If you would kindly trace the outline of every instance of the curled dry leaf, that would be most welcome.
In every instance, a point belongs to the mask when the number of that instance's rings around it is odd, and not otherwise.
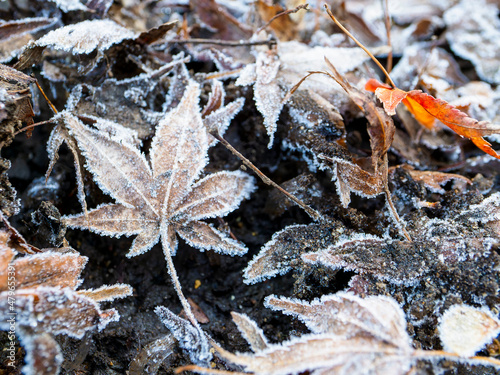
[[[56,18],[36,17],[34,18],[25,18],[18,20],[6,21],[0,22],[0,62],[6,63],[18,54],[26,44],[34,38],[34,34],[41,30],[51,26],[57,22]]]
[[[410,168],[405,168],[414,180],[421,182],[432,192],[443,194],[446,192],[442,186],[451,181],[453,181],[456,186],[462,186],[462,191],[466,184],[467,186],[473,183],[467,178],[457,174],[446,173],[434,171],[421,171]]]
[[[466,357],[471,357],[494,339],[500,332],[500,320],[496,317],[486,308],[476,308],[466,305],[452,305],[442,316],[438,327],[439,335],[445,350]]]
[[[66,216],[63,220],[71,227],[86,229],[108,236],[137,235],[128,254],[130,258],[145,252],[161,239],[166,257],[175,254],[177,247],[176,232],[190,245],[203,250],[211,249],[232,255],[244,253],[246,248],[212,226],[199,220],[225,215],[235,209],[253,190],[253,178],[239,171],[215,173],[195,182],[208,161],[206,155],[209,145],[207,130],[204,126],[198,106],[199,86],[191,81],[180,104],[162,119],[154,137],[150,154],[151,166],[142,153],[133,145],[115,140],[103,133],[89,128],[66,111],[57,117],[66,124],[86,159],[86,165],[103,191],[113,197],[117,203],[101,205],[85,214]]]
[[[486,136],[500,133],[500,125],[495,124],[485,121],[479,121],[470,117],[465,113],[459,110],[445,101],[438,99],[419,90],[405,91],[397,88],[393,88],[374,79],[370,79],[366,84],[365,88],[370,91],[373,91],[383,104],[386,112],[391,115],[395,115],[395,109],[399,103],[403,103],[419,122],[429,128],[433,127],[436,119],[440,121],[461,136],[468,138],[479,148],[490,155],[500,159],[500,156],[482,136]]]
[[[117,45],[124,46],[128,43],[141,45],[151,43],[164,36],[166,32],[170,30],[175,26],[176,22],[171,22],[152,29],[146,32],[138,34],[128,29],[109,19],[96,20],[88,20],[59,28],[48,33],[39,39],[27,45],[20,56],[15,68],[21,70],[28,68],[41,61],[43,51],[47,48],[65,52],[77,56],[89,58],[85,65],[85,59],[83,59],[79,69],[79,74],[85,74],[92,70],[96,65],[112,47]],[[96,56],[90,57],[93,52]]]

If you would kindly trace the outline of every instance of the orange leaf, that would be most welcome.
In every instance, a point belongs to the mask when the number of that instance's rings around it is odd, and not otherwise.
[[[437,119],[461,136],[469,139],[479,148],[490,155],[500,159],[500,155],[496,151],[492,149],[491,144],[481,137],[500,133],[500,126],[486,121],[479,121],[470,117],[465,113],[443,100],[434,98],[434,97],[418,90],[413,90],[408,92],[388,86],[371,78],[365,85],[365,89],[374,92],[378,98],[383,103],[384,109],[388,114],[393,115],[398,104],[402,102],[420,123],[431,129]]]
[[[409,95],[403,100],[403,103],[412,114],[417,121],[423,125],[428,129],[432,129],[434,125],[436,118],[432,115],[422,106]]]

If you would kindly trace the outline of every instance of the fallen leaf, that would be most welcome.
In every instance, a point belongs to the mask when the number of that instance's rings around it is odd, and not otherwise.
[[[263,246],[260,251],[249,263],[243,272],[244,282],[248,284],[253,284],[275,276],[285,274],[291,270],[296,266],[296,262],[301,260],[301,254],[318,247],[325,247],[334,242],[336,238],[343,233],[342,227],[334,224],[330,225],[323,223],[312,223],[308,225],[291,225],[278,232],[273,235],[272,239]],[[336,226],[340,229],[337,231],[333,230]]]
[[[48,250],[32,255],[21,256],[10,245],[13,234],[7,229],[1,228],[0,236],[0,315],[5,317],[15,315],[16,333],[27,352],[23,372],[44,375],[54,375],[59,373],[62,357],[60,347],[52,336],[62,334],[81,339],[86,332],[94,330],[103,330],[108,323],[119,319],[119,314],[115,309],[101,310],[98,301],[110,301],[130,295],[133,289],[128,285],[120,284],[102,287],[96,290],[80,291],[76,290],[82,281],[80,275],[88,259],[71,249],[62,249],[58,252]],[[6,317],[0,323],[0,329],[13,332]],[[12,285],[12,277],[16,278]]]
[[[307,302],[271,296],[266,298],[266,305],[276,310],[281,310],[288,314],[299,316],[313,332],[279,344],[252,345],[256,354],[233,354],[216,346],[216,349],[222,357],[243,367],[247,371],[257,374],[275,375],[282,374],[299,374],[307,371],[316,374],[405,374],[412,366],[414,362],[409,336],[406,332],[406,323],[403,312],[393,299],[379,296],[364,299],[347,293],[338,293],[334,295],[323,296],[320,301]],[[249,318],[245,318],[245,324],[251,331],[256,332],[255,323],[248,323]],[[238,325],[242,325],[241,315],[233,315]]]
[[[367,80],[365,88],[376,93],[375,94],[382,102],[387,113],[393,115],[398,104],[402,102],[415,117],[417,120],[428,128],[433,128],[436,119],[449,127],[458,134],[469,139],[479,148],[490,155],[500,159],[500,156],[482,136],[486,136],[500,133],[500,126],[486,121],[479,121],[470,117],[465,113],[444,101],[422,92],[421,90],[414,90],[407,92],[397,88],[393,88],[374,79]]]
[[[34,123],[33,118],[34,114],[31,100],[30,85],[37,80],[13,68],[0,64],[0,148],[9,145],[12,141],[15,132],[21,128],[23,124],[30,125]]]
[[[463,176],[455,174],[439,172],[435,171],[421,171],[409,168],[405,168],[414,180],[421,182],[432,192],[443,194],[446,192],[441,186],[453,180],[457,186],[462,186],[462,191],[465,185],[471,185],[472,183],[469,179]]]
[[[127,256],[131,257],[146,252],[161,239],[166,258],[175,254],[177,247],[176,232],[190,245],[203,250],[211,249],[233,255],[245,252],[245,247],[200,219],[223,216],[232,211],[253,191],[253,178],[242,172],[220,172],[209,175],[194,183],[208,161],[206,155],[209,145],[207,130],[204,126],[198,106],[199,86],[192,81],[187,88],[181,103],[164,117],[157,128],[150,152],[151,166],[142,153],[134,146],[126,142],[119,142],[100,132],[83,125],[77,118],[66,112],[59,115],[60,120],[69,123],[69,130],[86,160],[86,165],[103,191],[113,197],[117,203],[101,205],[88,213],[64,217],[64,221],[70,227],[86,229],[108,236],[137,235]]]
[[[485,308],[476,308],[466,305],[454,305],[447,309],[441,318],[438,326],[439,336],[443,344],[445,350],[459,355],[465,357],[471,357],[494,339],[500,332],[500,320],[491,313],[489,309]]]
[[[446,26],[444,36],[450,44],[451,50],[457,55],[463,58],[471,61],[481,79],[496,84],[500,84],[500,73],[498,67],[498,61],[500,57],[499,49],[500,29],[500,22],[497,16],[499,4],[481,0],[473,3],[466,1],[460,1],[447,9],[443,16]]]

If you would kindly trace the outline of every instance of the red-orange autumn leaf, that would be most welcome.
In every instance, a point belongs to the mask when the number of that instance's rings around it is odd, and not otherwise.
[[[378,99],[383,103],[384,109],[389,115],[394,115],[396,106],[402,102],[419,122],[428,128],[432,128],[436,119],[449,127],[461,136],[468,138],[479,148],[490,155],[500,159],[500,156],[483,137],[489,135],[500,133],[500,126],[486,121],[479,121],[470,117],[465,113],[459,110],[445,101],[438,99],[419,90],[406,91],[381,83],[374,79],[369,79],[365,86],[366,90],[374,92]]]

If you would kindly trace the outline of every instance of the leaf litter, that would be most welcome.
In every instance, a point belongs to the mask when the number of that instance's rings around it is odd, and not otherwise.
[[[7,6],[5,27],[18,28],[3,61],[34,75],[62,111],[52,117],[30,86],[35,79],[5,66],[17,88],[6,87],[0,117],[12,130],[2,145],[20,177],[23,157],[35,166],[32,140],[18,137],[7,147],[22,126],[46,119],[55,124],[48,144],[50,181],[58,181],[50,198],[40,188],[35,195],[53,202],[64,215],[44,216],[44,205],[35,210],[33,226],[67,225],[110,237],[134,237],[108,240],[71,230],[66,238],[85,250],[91,281],[78,291],[85,257],[67,249],[67,239],[59,240],[60,249],[40,250],[30,245],[5,219],[8,237],[5,265],[15,264],[21,283],[16,293],[25,310],[19,316],[19,338],[26,351],[25,364],[55,374],[85,367],[95,372],[165,373],[188,363],[224,370],[244,369],[255,373],[439,373],[446,371],[493,373],[498,366],[495,338],[498,334],[498,249],[499,237],[498,160],[498,102],[494,68],[495,31],[474,22],[474,14],[497,9],[492,3],[473,10],[464,2],[389,4],[385,10],[380,4],[352,1],[333,11],[378,57],[400,56],[392,76],[403,90],[382,84],[365,51],[355,46],[328,21],[317,3],[306,12],[302,2],[287,1],[277,4],[200,0],[185,6],[164,1],[144,6],[137,2],[50,2],[38,8],[22,9],[25,20],[12,19],[13,4]],[[266,186],[256,183],[217,142],[236,148],[262,171],[300,202],[307,214]],[[36,208],[17,200],[5,172],[1,211],[9,216],[18,210],[25,218],[12,220],[27,238],[34,238],[22,225]],[[166,276],[153,246],[160,241],[171,277]],[[17,190],[30,185],[41,173],[26,178],[12,177]],[[120,304],[111,300],[132,292],[123,282],[133,284],[135,293]],[[98,306],[111,301],[125,318],[116,322],[117,312]],[[183,312],[172,297],[167,279],[173,281]],[[34,130],[35,142],[41,145],[44,131]],[[34,310],[46,318],[32,326]],[[427,129],[436,118],[458,133],[440,125]],[[118,284],[100,287],[111,274]],[[53,336],[63,333],[73,338],[55,342]],[[397,104],[410,101],[411,113]],[[377,95],[364,91],[368,81]],[[481,155],[468,139],[490,155]],[[210,372],[215,370],[191,367],[193,371]],[[230,260],[219,254],[242,255]],[[62,357],[76,360],[68,366]],[[208,250],[201,255],[189,249]]]

